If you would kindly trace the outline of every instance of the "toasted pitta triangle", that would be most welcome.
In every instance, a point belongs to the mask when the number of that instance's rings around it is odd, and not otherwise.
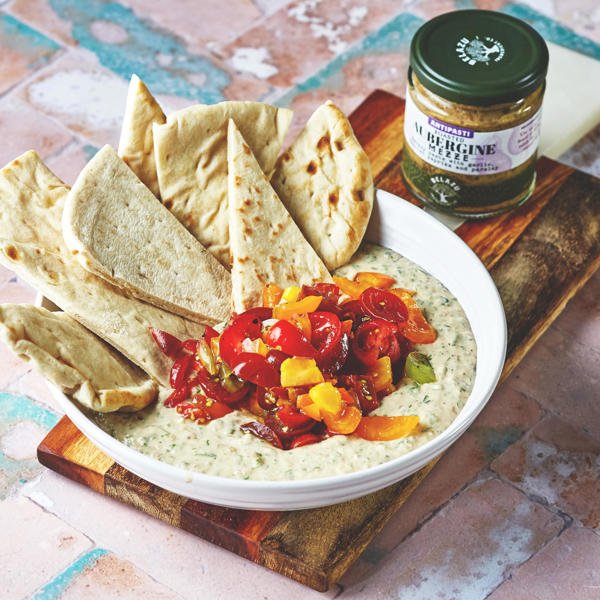
[[[155,152],[161,200],[196,238],[226,266],[230,266],[229,237],[229,219],[227,207],[227,125],[230,117],[235,120],[256,156],[261,168],[266,172],[272,171],[292,116],[292,111],[257,102],[224,102],[210,106],[196,105],[169,115],[166,124],[154,127]]]
[[[268,283],[273,283],[283,288],[292,285],[311,285],[318,282],[328,282],[332,280],[324,264],[306,240],[277,196],[234,122],[230,119],[228,132],[229,202],[231,249],[233,258],[232,273],[232,296],[234,311],[239,312],[261,305],[263,286]]]
[[[117,155],[113,148],[107,145],[102,148],[81,172],[67,197],[62,220],[64,241],[83,267],[145,301],[195,321],[213,324],[227,320],[230,312],[231,278],[229,273],[186,229],[156,198]]]
[[[331,102],[327,102],[316,110],[291,146],[279,157],[271,182],[282,201],[305,236],[331,272],[348,261],[360,245],[368,224],[373,204],[374,192],[370,161],[354,135],[351,125],[342,111]]]
[[[109,343],[163,385],[168,385],[172,360],[162,354],[149,334],[149,328],[154,327],[166,331],[180,339],[197,338],[203,334],[203,326],[128,296],[125,292],[83,268],[68,249],[62,237],[61,218],[64,204],[69,188],[46,167],[35,152],[28,151],[0,171],[0,262],[15,272],[63,310]]]
[[[159,190],[154,152],[154,144],[152,127],[153,123],[164,124],[166,119],[162,109],[141,80],[134,74],[131,79],[128,91],[125,113],[122,125],[118,150],[118,154],[155,196],[159,197]]]
[[[0,308],[0,338],[18,356],[30,362],[37,371],[55,384],[64,392],[88,408],[100,412],[132,412],[145,407],[157,397],[158,385],[131,362],[65,313],[55,312],[25,304],[2,304]]]

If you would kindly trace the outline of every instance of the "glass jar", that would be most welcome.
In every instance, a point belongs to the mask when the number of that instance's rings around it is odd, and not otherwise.
[[[437,210],[460,217],[481,218],[504,212],[522,204],[530,197],[535,185],[535,167],[540,130],[541,111],[548,61],[547,46],[538,33],[522,21],[501,13],[481,10],[467,10],[444,14],[428,22],[418,30],[412,41],[404,126],[405,142],[401,164],[403,177],[410,192],[427,205]]]

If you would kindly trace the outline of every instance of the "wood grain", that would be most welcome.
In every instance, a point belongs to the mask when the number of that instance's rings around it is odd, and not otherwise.
[[[271,569],[323,592],[344,573],[433,467],[432,463],[399,483],[359,499],[325,508],[285,513],[235,510],[214,506],[187,499],[156,487],[124,469],[102,454],[65,416],[38,447],[38,456],[41,463],[70,478]],[[488,267],[497,285],[505,307],[508,326],[508,352],[503,377],[507,376],[576,292],[600,264],[600,181],[543,157],[538,163],[537,187],[533,196],[524,206],[510,213],[490,219],[465,223],[457,231]],[[385,92],[376,90],[351,116],[351,122],[372,163],[376,185],[407,199],[411,198],[400,175],[404,100]]]

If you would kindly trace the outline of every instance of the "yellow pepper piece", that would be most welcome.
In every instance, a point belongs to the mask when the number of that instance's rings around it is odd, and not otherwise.
[[[287,303],[296,302],[301,291],[301,288],[297,286],[290,286],[285,288],[281,297],[281,300]]]
[[[285,359],[281,365],[281,385],[284,387],[290,387],[310,385],[314,385],[323,382],[324,378],[321,372],[318,368],[314,359],[296,357]]]
[[[385,389],[387,387],[392,383],[392,370],[391,361],[389,356],[383,356],[377,360],[377,362],[370,368],[368,373],[373,379],[375,390],[378,392]]]
[[[344,405],[340,391],[330,382],[325,382],[314,386],[309,391],[309,395],[311,399],[321,410],[334,414],[340,413]]]
[[[210,343],[210,347],[212,352],[215,357],[219,357],[219,347],[220,335],[212,338],[211,337]]]
[[[322,296],[308,296],[297,302],[293,302],[276,306],[273,310],[273,319],[279,319],[288,320],[294,315],[313,312],[317,310],[322,300]]]

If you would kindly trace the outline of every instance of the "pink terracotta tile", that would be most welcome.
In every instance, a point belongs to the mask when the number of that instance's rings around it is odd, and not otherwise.
[[[67,145],[72,138],[72,134],[59,124],[22,103],[9,104],[3,102],[0,112],[0,132],[2,132],[2,143],[0,147],[0,165],[3,166],[26,151],[32,149],[36,150],[43,159],[53,154]]]
[[[45,378],[33,369],[30,369],[19,378],[10,382],[5,389],[12,393],[22,396],[26,396],[43,405],[49,408],[58,414],[63,414],[64,412],[60,405],[53,396],[49,389]]]
[[[14,0],[9,7],[10,13],[53,38],[65,44],[69,44],[73,45],[75,43],[72,37],[72,24],[60,18],[52,8],[50,4],[47,0]]]
[[[285,598],[289,600],[321,600],[334,597],[340,590],[335,586],[325,594],[316,592],[192,535],[166,524],[131,507],[92,491],[50,471],[46,471],[38,481],[28,485],[24,492],[31,498],[44,504],[47,509],[81,531],[101,547],[113,552],[123,559],[131,562],[161,584],[191,600],[201,597],[206,599],[235,598],[242,600],[264,600],[265,594],[269,598]]]
[[[426,478],[388,522],[382,531],[370,544],[352,568],[341,581],[342,585],[350,585],[362,579],[376,568],[378,560],[397,546],[403,539],[456,494],[497,456],[518,439],[540,419],[542,412],[536,403],[513,391],[505,385],[497,390],[482,413],[468,430],[443,456]]]
[[[549,417],[540,422],[525,438],[510,448],[492,463],[492,468],[531,496],[541,497],[545,502],[557,507],[589,527],[600,528],[600,507],[598,500],[600,493],[600,444],[557,417]]]
[[[359,0],[348,0],[344,3],[332,2],[316,2],[304,0],[287,5],[244,33],[232,43],[223,48],[223,55],[233,70],[266,80],[273,86],[288,87],[304,80],[355,41],[381,26],[398,12],[398,6],[391,2],[376,0],[366,3]]]
[[[21,377],[31,369],[30,365],[18,358],[5,344],[0,342],[0,364],[2,367],[0,370],[0,389],[3,389],[18,381],[20,377]]]
[[[544,8],[551,11],[549,16],[551,16],[565,26],[571,29],[580,35],[591,39],[597,43],[600,43],[600,8],[597,3],[591,2],[588,0],[556,0]],[[529,2],[539,10],[535,3]]]
[[[35,289],[25,282],[17,278],[16,280],[9,281],[0,287],[0,302],[5,303],[23,303],[34,304],[37,293]]]
[[[568,599],[587,600],[597,600],[600,596],[600,537],[589,530],[580,528],[568,529],[515,571],[511,578],[505,582],[489,596],[487,600],[564,600]]]
[[[467,598],[482,599],[500,584],[511,570],[531,557],[561,530],[564,521],[540,505],[530,502],[513,487],[495,480],[477,482],[465,490],[421,528],[385,557],[379,569],[375,574],[345,590],[341,598],[376,598],[380,600],[396,598],[450,600]]]
[[[198,3],[194,0],[183,0],[167,5],[161,0],[122,0],[120,3],[131,8],[139,18],[149,18],[157,24],[171,30],[186,40],[190,46],[220,43],[229,41],[261,17],[261,11],[249,0],[230,0],[224,4],[221,0],[203,0],[200,12]],[[195,15],[202,18],[190,18],[190,15]]]
[[[123,560],[112,554],[108,554],[101,557],[92,565],[75,578],[60,597],[61,600],[79,600],[83,598],[87,600],[103,600],[107,598],[118,598],[122,600],[136,600],[142,597],[147,600],[166,600],[181,599],[180,595],[153,580],[149,576],[129,562]]]
[[[20,90],[19,94],[33,109],[56,119],[73,131],[83,136],[99,147],[107,143],[116,147],[118,143],[126,96],[128,83],[100,66],[95,58],[89,52],[79,51],[71,51],[57,60]]]
[[[11,280],[16,280],[16,276],[14,272],[11,270],[7,268],[2,265],[0,265],[0,286],[2,286]]]
[[[95,155],[98,148],[90,144],[75,143],[67,148],[64,152],[52,158],[47,161],[48,167],[63,181],[68,185],[72,186],[80,172],[90,159]]]
[[[0,556],[0,598],[20,598],[34,591],[51,577],[69,565],[78,555],[91,546],[90,541],[83,535],[53,515],[46,512],[36,504],[25,498],[4,500],[0,505],[0,528],[4,540],[10,540],[9,552],[5,544]]]

